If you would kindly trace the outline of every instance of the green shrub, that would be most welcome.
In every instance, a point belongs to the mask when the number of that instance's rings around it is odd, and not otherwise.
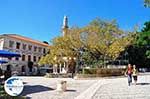
[[[47,74],[43,77],[49,78],[53,78],[53,75],[50,73],[45,73]]]
[[[89,78],[96,77],[97,77],[96,74],[77,74],[77,76],[76,74],[77,78],[88,78],[91,77]]]
[[[13,97],[7,94],[4,90],[4,86],[2,85],[0,85],[0,99],[26,99],[26,97],[19,96]]]
[[[120,76],[124,74],[125,69],[120,69],[114,68],[110,69],[106,68],[92,68],[88,69],[84,69],[83,72],[84,70],[83,74],[85,75],[86,73],[87,77],[89,75],[96,75],[97,77],[101,77],[114,76]]]
[[[92,68],[90,69],[83,69],[83,74],[96,74],[96,70],[97,72],[96,68]]]

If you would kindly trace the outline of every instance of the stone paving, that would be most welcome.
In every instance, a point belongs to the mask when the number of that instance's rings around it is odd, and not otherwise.
[[[138,77],[138,80],[137,85],[134,85],[128,86],[126,77],[119,78],[113,77],[115,78],[100,78],[85,80],[76,80],[69,78],[53,78],[35,77],[21,77],[21,78],[25,84],[25,87],[23,92],[21,95],[28,97],[30,99],[86,99],[84,98],[89,99],[150,99],[150,76],[149,74],[147,75],[142,75]],[[67,82],[67,91],[62,93],[55,91],[57,83],[61,80],[66,80]]]
[[[73,99],[81,93],[83,92],[92,85],[96,82],[98,81],[96,80],[76,80],[69,78],[52,78],[36,77],[20,77],[23,81],[25,84],[24,90],[22,94],[20,95],[28,97],[28,99]],[[67,82],[67,91],[62,93],[62,92],[55,91],[57,83],[61,80],[66,80]]]
[[[128,87],[127,80],[126,78],[122,78],[108,79],[104,79],[102,80],[103,84],[101,85],[93,96],[92,99],[150,99],[150,75],[145,75],[143,76],[139,76],[138,79],[137,85],[133,85],[133,83],[130,87],[129,85]]]

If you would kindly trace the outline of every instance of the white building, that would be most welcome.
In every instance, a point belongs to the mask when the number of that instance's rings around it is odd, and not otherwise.
[[[46,54],[48,50],[47,50],[49,46],[48,44],[35,40],[34,40],[30,38],[15,34],[2,34],[4,35],[0,35],[0,50],[5,50],[15,52],[20,54],[21,56],[22,57],[11,58],[9,62],[12,65],[13,69],[12,67],[13,72],[14,70],[19,72],[19,73],[23,72],[27,73],[29,72],[28,63],[29,62],[33,62],[33,65],[36,65],[42,56]]]

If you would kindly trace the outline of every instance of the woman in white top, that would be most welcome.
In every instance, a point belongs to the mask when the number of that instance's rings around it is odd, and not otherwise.
[[[132,72],[133,74],[132,75],[134,80],[135,86],[137,82],[137,78],[138,72],[135,65],[133,65],[133,69]]]

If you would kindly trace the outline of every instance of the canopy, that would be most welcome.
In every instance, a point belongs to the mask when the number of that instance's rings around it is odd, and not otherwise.
[[[0,50],[0,57],[20,57],[21,55],[17,53],[4,50]]]
[[[8,63],[8,62],[4,60],[0,60],[0,64]]]

